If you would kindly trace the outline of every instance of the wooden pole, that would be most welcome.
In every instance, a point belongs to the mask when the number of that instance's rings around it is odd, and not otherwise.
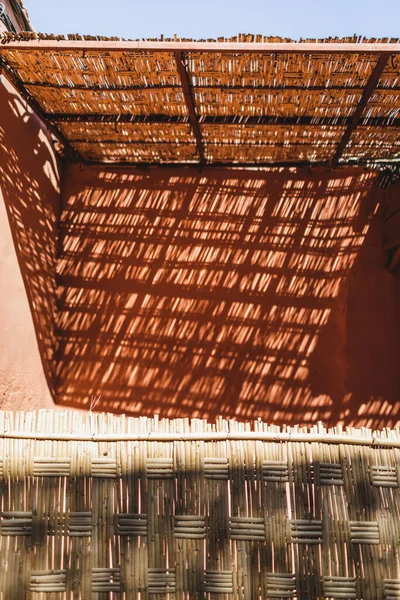
[[[325,126],[349,126],[352,118],[343,116],[333,117],[297,116],[282,117],[278,116],[243,116],[229,115],[227,116],[204,116],[199,118],[199,125],[248,125],[255,126],[272,125],[295,126],[310,126],[314,127]],[[118,123],[185,124],[191,121],[185,115],[164,115],[160,114],[144,115],[133,115],[128,113],[118,114],[96,113],[45,113],[46,121],[61,122],[89,122]],[[400,127],[400,118],[374,117],[366,120],[361,119],[359,123],[377,127],[385,126]]]
[[[364,111],[370,98],[373,93],[386,66],[390,55],[381,55],[378,60],[365,87],[364,91],[352,116],[351,121],[343,135],[342,139],[339,143],[332,162],[336,167],[348,143],[352,134],[360,123]]]
[[[393,448],[400,448],[400,437],[386,437],[378,432],[367,433],[363,431],[363,435],[344,434],[321,432],[285,432],[238,430],[233,431],[195,432],[191,431],[166,433],[161,431],[126,433],[92,433],[38,432],[14,430],[0,431],[0,439],[63,441],[79,441],[100,443],[105,442],[159,442],[240,441],[250,441],[312,443],[347,444]]]
[[[205,164],[206,162],[204,146],[195,105],[195,101],[192,86],[185,62],[185,58],[182,52],[176,52],[175,56],[177,68],[181,81],[182,89],[189,115],[190,122],[192,126],[194,135],[196,140],[196,144],[199,156],[199,161],[201,165]]]
[[[331,91],[363,92],[365,88],[357,85],[344,86],[342,85],[295,85],[286,84],[246,85],[206,84],[196,85],[195,89],[200,91],[209,90],[243,91],[261,92],[268,91],[299,91],[297,92]],[[177,90],[181,89],[181,85],[167,84],[135,85],[114,85],[106,86],[102,85],[78,84],[59,84],[43,81],[21,81],[25,88],[36,88],[60,89],[84,91],[100,91],[106,93],[112,93],[117,91],[170,90]],[[400,85],[390,86],[390,91],[400,91]],[[381,87],[382,90],[387,90],[388,88]]]

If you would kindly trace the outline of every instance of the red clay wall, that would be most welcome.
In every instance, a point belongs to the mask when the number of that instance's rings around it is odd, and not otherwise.
[[[395,184],[390,187],[387,193],[385,216],[384,233],[383,237],[385,249],[389,251],[400,246],[400,179]]]
[[[399,411],[400,305],[399,279],[386,272],[382,240],[382,192],[374,186],[375,175],[358,168],[342,170],[277,170],[269,173],[246,170],[192,169],[125,170],[72,167],[65,178],[61,229],[60,296],[60,352],[58,398],[61,403],[87,406],[91,397],[102,395],[97,408],[141,415],[216,417],[217,413],[246,420],[260,417],[269,422],[309,424],[321,418],[327,424],[343,423],[373,426],[396,425]]]
[[[57,234],[60,198],[59,190],[60,182],[59,168],[47,133],[40,122],[10,86],[1,77],[0,89],[0,326],[0,408],[27,408],[53,405],[50,390],[54,393],[56,369],[55,355],[56,343],[55,329],[56,313],[56,268]]]

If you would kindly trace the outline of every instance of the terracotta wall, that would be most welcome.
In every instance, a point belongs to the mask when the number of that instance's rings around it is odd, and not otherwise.
[[[0,317],[0,408],[24,408],[53,405],[51,394],[55,392],[56,358],[56,260],[60,203],[60,171],[46,130],[13,89],[1,77],[0,88]]]
[[[60,297],[58,402],[87,408],[91,398],[101,396],[97,408],[139,415],[190,416],[213,418],[218,414],[245,419],[260,417],[268,422],[308,424],[320,419],[329,424],[342,423],[373,426],[396,425],[399,411],[400,305],[399,279],[386,272],[382,240],[382,191],[374,186],[375,174],[358,168],[342,170],[278,170],[267,172],[209,169],[107,169],[72,167],[67,173],[63,195],[59,273]]]
[[[387,194],[385,212],[384,237],[384,246],[387,251],[390,251],[400,246],[400,180],[399,180],[389,188]]]

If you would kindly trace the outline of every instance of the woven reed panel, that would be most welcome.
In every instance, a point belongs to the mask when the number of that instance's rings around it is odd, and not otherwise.
[[[377,159],[400,158],[400,137],[397,127],[387,126],[384,129],[370,126],[361,126],[354,131],[351,136],[348,144],[343,154],[343,158],[359,158],[372,157]]]
[[[325,126],[315,126],[308,128],[292,128],[285,125],[262,125],[264,126],[237,124],[233,125],[225,124],[205,124],[201,126],[204,142],[211,143],[217,139],[222,139],[224,144],[234,143],[239,145],[253,142],[260,145],[269,144],[278,146],[283,145],[287,146],[300,144],[305,145],[314,145],[337,144],[340,140],[345,130],[345,127],[337,126],[333,127]]]
[[[249,163],[266,162],[282,162],[305,161],[310,160],[314,161],[319,160],[328,160],[332,155],[332,145],[319,145],[314,147],[310,147],[306,145],[281,147],[278,146],[257,144],[258,145],[230,145],[206,144],[206,156],[209,161],[222,162],[245,162]]]
[[[279,55],[273,54],[251,53],[243,54],[239,53],[193,52],[189,54],[189,67],[191,75],[195,78],[196,86],[200,87],[205,85],[250,86],[255,88],[268,85],[283,86],[291,84],[305,87],[321,85],[325,87],[340,86],[346,87],[353,86],[363,87],[367,82],[376,61],[376,57],[366,54],[361,54],[363,46],[360,46],[360,54],[305,55],[299,54],[285,54]]]
[[[222,46],[228,41],[255,42],[283,42],[288,40],[243,34],[231,40],[219,39],[222,51],[188,51],[178,56],[169,50],[109,50],[95,46],[96,38],[90,38],[94,47],[84,51],[66,47],[47,52],[36,49],[13,49],[7,47],[7,41],[22,38],[6,34],[0,47],[0,55],[25,89],[81,157],[89,161],[145,163],[187,163],[200,161],[228,163],[325,162],[333,159],[345,129],[351,122],[380,57],[362,50],[364,42],[389,42],[385,40],[354,38],[317,40],[321,42],[357,42],[360,49],[354,52],[311,53],[226,52]],[[400,68],[399,55],[391,55],[361,115],[362,125],[374,127],[368,134],[371,144],[354,142],[354,151],[343,153],[343,159],[390,160],[397,157],[397,148],[390,145],[399,135],[387,136],[385,131],[398,117],[400,106],[399,76]],[[178,68],[181,58],[185,66],[189,84],[186,98]],[[63,39],[41,34],[22,34],[23,39]],[[197,119],[203,140],[195,141],[191,125]],[[104,121],[137,120],[142,122],[114,125]],[[278,118],[276,138],[271,137],[271,122]],[[280,127],[287,130],[286,142],[280,146]],[[264,127],[253,122],[264,118],[268,119]],[[224,118],[233,120],[239,124],[223,123]],[[225,147],[233,137],[237,145]],[[378,128],[373,120],[380,119]],[[82,38],[70,35],[71,40]]]
[[[41,88],[41,105],[47,113],[88,113],[95,112],[107,115],[110,114],[150,115],[154,114],[165,115],[178,115],[187,116],[187,109],[182,91],[174,89],[164,90],[143,89],[131,91],[103,90],[90,90],[58,88]]]
[[[42,82],[57,86],[64,85],[73,87],[78,85],[86,87],[95,86],[112,88],[116,85],[130,86],[179,85],[180,81],[173,53],[169,52],[138,52],[134,51],[120,52],[113,52],[90,50],[84,53],[71,50],[46,52],[31,50],[8,50],[5,45],[0,53],[20,75],[23,80],[29,83]],[[49,92],[45,88],[44,97]]]
[[[138,159],[144,162],[196,162],[197,151],[195,145],[189,142],[181,143],[150,143],[138,144],[126,142],[109,145],[101,142],[94,143],[96,144],[80,143],[75,143],[75,146],[79,152],[90,160],[102,161],[133,162]]]
[[[214,426],[204,421],[139,419],[61,411],[40,411],[36,413],[0,413],[0,555],[3,574],[0,580],[1,598],[17,600],[27,598],[127,598],[204,598],[252,600],[274,598],[357,598],[365,600],[397,598],[400,586],[399,557],[399,496],[400,432],[387,430],[372,436],[369,430],[330,431],[328,436],[321,425],[294,441],[289,438],[303,433],[297,428],[283,431],[256,421],[253,425],[220,420]]]
[[[368,117],[373,118],[383,116],[389,119],[395,118],[399,114],[400,94],[400,90],[384,90],[380,89],[375,91],[368,104]]]
[[[248,162],[252,159],[255,163],[259,161],[304,160],[324,160],[329,158],[343,135],[345,127],[314,126],[309,128],[291,127],[275,125],[268,126],[232,125],[217,125],[202,125],[201,128],[208,160],[213,161],[233,160]],[[219,145],[214,141],[219,139],[224,140]]]
[[[195,144],[195,140],[191,126],[187,124],[165,123],[161,124],[139,123],[107,123],[103,122],[97,123],[90,122],[84,123],[64,123],[60,122],[58,126],[62,133],[69,134],[71,141],[85,143],[89,141],[94,144],[103,140],[110,140],[116,143],[132,142],[155,143],[177,143],[182,142]]]
[[[329,91],[283,90],[260,91],[255,88],[243,91],[227,89],[196,91],[195,96],[198,111],[201,116],[221,116],[236,115],[245,117],[250,116],[260,117],[265,116],[274,116],[287,117],[300,116],[331,117],[340,116],[347,117],[351,116],[361,96],[361,90],[353,91],[341,90],[335,94]]]

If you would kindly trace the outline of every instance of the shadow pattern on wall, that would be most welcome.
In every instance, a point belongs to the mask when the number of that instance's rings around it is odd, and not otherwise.
[[[138,415],[191,416],[213,418],[217,415],[247,419],[262,417],[266,422],[307,424],[321,418],[326,424],[357,417],[361,404],[375,399],[356,395],[358,406],[352,406],[352,367],[348,365],[347,312],[349,276],[372,223],[378,219],[379,190],[373,185],[376,174],[358,168],[341,170],[313,170],[276,169],[266,172],[251,170],[184,169],[132,170],[83,169],[74,165],[67,176],[61,225],[61,259],[59,263],[59,355],[57,400],[64,404],[88,408],[91,398],[101,396],[95,408]],[[385,415],[383,422],[388,424],[393,415]],[[330,332],[329,339],[323,339],[324,330]]]
[[[60,177],[59,168],[48,133],[33,112],[13,89],[0,79],[0,187],[4,200],[17,256],[29,303],[44,371],[51,393],[55,395],[56,357],[57,337],[55,332],[57,305],[56,280],[56,268],[60,203]]]

